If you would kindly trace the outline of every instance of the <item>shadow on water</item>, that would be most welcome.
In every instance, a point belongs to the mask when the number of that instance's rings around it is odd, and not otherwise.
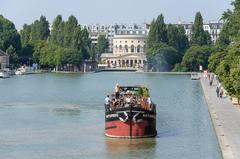
[[[75,106],[70,106],[72,107],[61,107],[55,108],[54,107],[53,112],[57,114],[55,115],[64,116],[78,116],[81,112],[79,107]]]
[[[120,154],[124,155],[131,154],[135,152],[139,152],[146,151],[150,152],[151,150],[155,150],[156,142],[156,138],[140,139],[120,139],[110,138],[106,137],[105,141],[106,153],[107,151],[109,155]]]

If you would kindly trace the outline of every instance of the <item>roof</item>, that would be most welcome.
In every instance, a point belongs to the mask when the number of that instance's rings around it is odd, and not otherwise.
[[[0,56],[7,56],[7,53],[3,52],[5,51],[0,50]]]

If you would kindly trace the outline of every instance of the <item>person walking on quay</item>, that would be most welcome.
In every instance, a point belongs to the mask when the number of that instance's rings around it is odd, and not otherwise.
[[[218,98],[219,96],[219,90],[220,92],[219,88],[220,89],[217,85],[216,92]]]
[[[219,95],[221,99],[223,96],[223,89],[221,87]]]
[[[209,83],[210,86],[212,86],[213,82],[212,78]]]

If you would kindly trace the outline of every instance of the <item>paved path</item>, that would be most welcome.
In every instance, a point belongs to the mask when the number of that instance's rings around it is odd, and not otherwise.
[[[233,105],[232,104],[227,96],[224,96],[222,99],[217,97],[216,94],[217,81],[215,80],[213,84],[213,86],[209,86],[209,83],[207,79],[202,78],[200,81],[201,81],[202,86],[207,103],[208,103],[209,111],[211,115],[213,123],[219,142],[220,147],[222,151],[223,158],[226,159],[240,159],[240,111],[239,106]]]

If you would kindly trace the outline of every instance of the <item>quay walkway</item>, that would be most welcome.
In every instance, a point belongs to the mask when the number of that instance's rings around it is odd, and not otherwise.
[[[235,105],[232,104],[228,96],[224,95],[223,98],[218,98],[216,92],[217,83],[218,83],[216,79],[215,78],[212,86],[209,85],[209,80],[202,77],[200,80],[205,97],[209,108],[209,110],[213,123],[222,153],[223,158],[226,159],[240,159],[240,110],[239,106]]]

